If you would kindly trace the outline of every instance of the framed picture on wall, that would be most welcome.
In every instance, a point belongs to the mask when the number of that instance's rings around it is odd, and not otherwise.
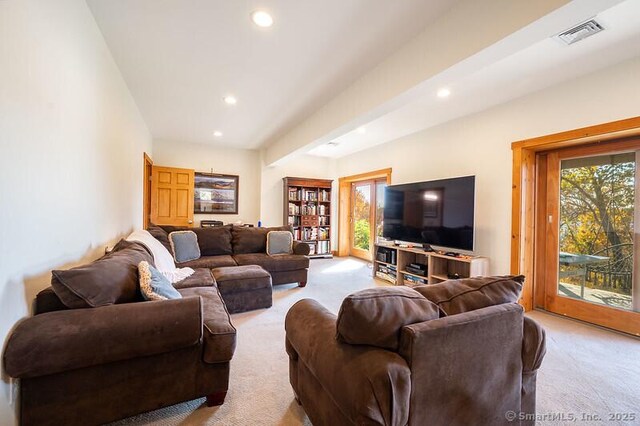
[[[238,198],[239,176],[235,175],[216,174],[195,172],[195,181],[194,202],[194,213],[199,214],[238,214]]]

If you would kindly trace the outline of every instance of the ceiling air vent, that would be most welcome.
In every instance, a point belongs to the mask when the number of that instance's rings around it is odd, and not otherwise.
[[[566,44],[569,45],[584,39],[604,30],[604,29],[598,22],[593,19],[591,19],[572,28],[559,34],[557,37]]]

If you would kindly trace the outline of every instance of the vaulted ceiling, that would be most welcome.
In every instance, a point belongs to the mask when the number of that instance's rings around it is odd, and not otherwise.
[[[537,0],[533,2],[514,2],[510,0],[345,0],[86,0],[155,139],[264,150],[266,164],[274,164],[301,153],[332,157],[343,156],[512,99],[640,54],[640,2],[636,0]],[[553,37],[559,33],[594,16],[606,30],[568,47]],[[250,13],[256,10],[266,10],[274,17],[274,26],[260,29],[251,22]],[[444,100],[437,97],[436,92],[446,86],[452,94]],[[226,105],[222,97],[231,94],[238,99],[237,105]]]
[[[240,148],[257,148],[299,122],[417,34],[456,2],[449,0],[265,0],[86,0],[154,138],[167,140],[217,144]],[[250,16],[254,10],[266,10],[274,17],[272,28],[259,28],[252,23]],[[239,100],[235,106],[228,106],[221,99],[231,93]],[[224,134],[220,139],[213,136],[216,129]]]

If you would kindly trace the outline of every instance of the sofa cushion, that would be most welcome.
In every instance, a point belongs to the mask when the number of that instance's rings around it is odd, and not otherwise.
[[[274,255],[291,254],[293,253],[293,234],[288,231],[271,231],[267,233],[266,253],[272,256]]]
[[[147,227],[147,231],[155,238],[156,238],[171,254],[172,250],[168,235],[169,235],[165,230],[160,227],[152,223]]]
[[[139,280],[140,290],[143,298],[148,301],[155,301],[181,298],[180,294],[172,285],[168,279],[146,261],[142,261],[138,264]]]
[[[291,271],[309,268],[309,258],[301,255],[288,255],[270,256],[265,253],[256,253],[254,254],[237,254],[232,256],[238,265],[258,265],[270,272]]]
[[[34,302],[33,307],[33,315],[38,315],[44,313],[58,311],[62,310],[66,310],[69,308],[64,305],[60,299],[55,293],[52,287],[47,287],[38,293]]]
[[[232,236],[233,253],[236,254],[259,253],[266,253],[266,241],[267,233],[271,231],[288,231],[293,232],[292,227],[288,226],[274,227],[270,228],[233,226],[231,230]]]
[[[173,284],[173,286],[177,289],[196,287],[211,287],[216,285],[215,280],[211,272],[211,269],[205,268],[194,268],[195,273],[186,278]]]
[[[232,248],[231,241],[232,237],[231,230],[231,225],[227,225],[229,226],[197,228],[193,228],[192,231],[197,235],[198,243],[200,250],[201,256],[205,256],[228,255],[232,254]]]
[[[174,231],[169,234],[169,240],[171,244],[173,254],[175,261],[179,263],[194,260],[200,258],[201,255],[197,236],[193,231]]]
[[[224,295],[234,293],[272,287],[271,275],[261,267],[256,265],[245,265],[247,266],[225,267],[213,269],[212,272],[218,286],[220,293]]]
[[[182,294],[183,298],[198,297],[202,297],[204,332],[204,351],[203,358],[206,363],[222,363],[229,362],[232,358],[236,345],[236,331],[231,322],[230,317],[220,295],[216,287],[197,287],[195,288],[186,288],[177,290]]]
[[[138,264],[142,261],[153,262],[153,257],[143,245],[139,243],[121,240],[112,251],[94,262],[67,270],[52,270],[52,286],[56,294],[67,308],[85,308],[132,302],[141,300],[138,279]]]
[[[178,264],[176,266],[180,268],[186,267],[190,267],[194,269],[200,268],[204,268],[213,269],[219,267],[232,266],[236,266],[237,264],[233,257],[229,255],[222,255],[218,256],[203,256],[198,259]]]
[[[519,299],[525,277],[521,275],[517,276],[509,275],[505,276],[479,277],[450,280],[436,284],[420,285],[412,288],[439,306],[445,315],[453,315],[490,306],[506,303],[516,303]]]
[[[376,346],[396,351],[398,349],[401,330],[404,326],[416,323],[439,318],[438,306],[410,288],[400,286],[398,287],[384,287],[362,290],[347,296],[341,305],[336,324],[337,338],[345,343]]]

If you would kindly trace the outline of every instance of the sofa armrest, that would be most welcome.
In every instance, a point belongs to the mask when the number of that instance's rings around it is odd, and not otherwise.
[[[523,344],[522,349],[523,371],[526,373],[535,371],[539,368],[546,353],[546,335],[544,329],[536,322],[530,318],[524,316],[523,329]]]
[[[95,308],[77,309],[45,313],[24,320],[18,324],[8,340],[4,354],[4,368],[8,375],[17,378],[37,377],[85,367],[163,353],[198,344],[202,338],[202,312],[200,297],[160,301],[119,304]]]
[[[293,253],[297,255],[309,255],[310,251],[310,247],[307,243],[298,241],[294,241],[293,244]]]
[[[434,424],[504,424],[506,411],[521,412],[523,310],[520,305],[513,303],[492,306],[402,327],[400,352],[407,361],[411,369],[413,385],[411,398],[412,418],[429,419]]]
[[[521,412],[525,413],[532,414],[536,413],[536,392],[537,372],[546,353],[546,337],[544,329],[532,319],[524,316],[523,329],[522,358],[523,365],[522,386],[521,398],[522,402]],[[535,416],[530,416],[528,420],[521,422],[522,426],[535,424]]]
[[[290,358],[302,364],[316,379],[345,416],[355,424],[406,425],[408,421],[411,383],[410,372],[406,362],[396,353],[375,347],[342,343],[336,339],[336,317],[314,300],[305,299],[296,303],[288,312],[285,320],[286,338],[286,348]],[[295,389],[299,385],[292,380],[292,385],[303,405],[314,403],[304,393],[305,389],[314,389],[300,383],[300,389]],[[296,379],[301,382],[309,379],[301,376]]]

